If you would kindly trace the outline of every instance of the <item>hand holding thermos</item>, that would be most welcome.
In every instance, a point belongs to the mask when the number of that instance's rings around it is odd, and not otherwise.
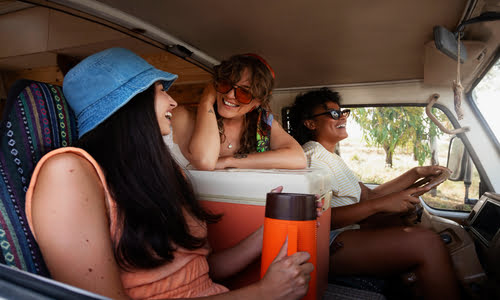
[[[316,196],[311,194],[275,193],[268,193],[266,203],[261,270],[261,277],[265,283],[268,276],[280,281],[284,285],[289,286],[289,289],[283,289],[279,292],[287,294],[275,295],[279,298],[288,299],[296,298],[301,299],[316,299],[316,273],[315,269],[317,248],[317,226],[316,222],[317,212]],[[280,276],[272,276],[272,272],[281,272]]]

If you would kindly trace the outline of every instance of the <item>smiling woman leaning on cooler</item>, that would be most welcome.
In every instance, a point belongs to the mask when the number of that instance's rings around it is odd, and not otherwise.
[[[173,134],[173,142],[170,146],[178,146],[181,151],[174,151],[179,161],[186,161],[182,156],[196,169],[208,170],[230,168],[277,168],[298,169],[306,167],[306,160],[300,145],[287,133],[273,117],[269,110],[269,103],[274,82],[274,72],[264,59],[254,54],[234,55],[214,68],[213,82],[207,84],[197,109],[180,106],[176,109],[172,120]],[[165,139],[172,139],[171,135]]]

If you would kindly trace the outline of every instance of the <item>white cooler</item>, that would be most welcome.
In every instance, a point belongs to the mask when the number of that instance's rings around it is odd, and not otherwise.
[[[323,213],[320,219],[320,225],[318,229],[317,266],[318,297],[321,297],[327,286],[329,262],[329,242],[330,220],[331,215],[330,204],[331,195],[330,190],[331,186],[329,172],[318,169],[285,170],[280,169],[226,169],[228,170],[209,171],[185,170],[192,181],[195,192],[201,201],[202,205],[214,213],[222,213],[223,217],[219,223],[208,225],[208,238],[213,249],[217,251],[231,247],[235,245],[262,225],[264,221],[266,194],[278,186],[283,186],[283,192],[292,193],[300,193],[326,195],[324,200]],[[238,288],[259,280],[260,272],[260,259],[241,273],[223,283],[230,289]]]

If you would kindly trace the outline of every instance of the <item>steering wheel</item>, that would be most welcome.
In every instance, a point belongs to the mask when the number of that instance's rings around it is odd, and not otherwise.
[[[427,186],[426,187],[434,188],[448,179],[451,174],[451,172],[445,169],[442,173],[437,176],[428,177],[422,178],[424,179],[419,180],[409,187]],[[421,203],[415,204],[415,209],[408,213],[401,215],[402,220],[405,225],[415,225],[421,222],[422,215],[424,211],[424,209]],[[420,197],[423,193],[419,194],[415,194],[412,196],[418,196]]]
[[[400,216],[401,219],[403,223],[404,224],[408,226],[416,225],[420,223],[424,210],[424,208],[421,203],[419,203],[415,205],[415,209],[411,211]]]

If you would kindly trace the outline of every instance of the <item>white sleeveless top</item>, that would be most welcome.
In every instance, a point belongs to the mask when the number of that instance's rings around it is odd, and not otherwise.
[[[173,158],[175,159],[179,166],[180,166],[184,169],[188,169],[191,167],[190,163],[185,157],[182,153],[180,148],[173,140],[173,130],[171,126],[171,130],[170,134],[162,136],[165,143],[168,147]]]

